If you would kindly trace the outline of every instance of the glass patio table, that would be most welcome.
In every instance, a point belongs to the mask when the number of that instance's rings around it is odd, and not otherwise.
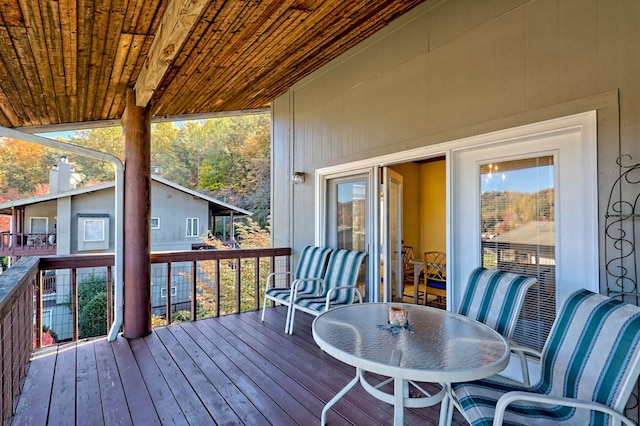
[[[452,312],[430,307],[396,303],[362,303],[335,308],[320,315],[313,321],[312,330],[314,339],[321,349],[339,360],[356,367],[355,377],[324,406],[320,424],[325,425],[327,412],[345,393],[359,382],[367,391],[380,400],[394,405],[394,425],[403,425],[404,408],[428,407],[441,402],[440,424],[448,424],[452,407],[450,400],[450,383],[468,381],[486,378],[503,370],[509,362],[509,345],[503,337],[492,329],[476,321]],[[388,326],[389,310],[392,306],[407,309],[409,327],[393,327]],[[376,385],[371,385],[364,372],[376,373],[391,378]],[[436,394],[428,394],[417,382],[439,383],[442,387]],[[426,395],[422,397],[409,397],[410,384]],[[393,380],[393,394],[382,391],[382,386]]]

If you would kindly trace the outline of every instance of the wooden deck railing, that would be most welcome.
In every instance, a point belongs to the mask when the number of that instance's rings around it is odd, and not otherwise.
[[[2,232],[0,235],[0,256],[30,256],[51,255],[56,253],[56,233],[18,233]]]
[[[289,270],[291,248],[270,248],[266,249],[203,250],[151,253],[151,305],[153,325],[166,325],[176,320],[182,321],[259,309],[261,305],[266,277],[270,272]],[[36,347],[42,346],[42,326],[54,333],[57,340],[73,340],[94,336],[102,330],[106,334],[113,321],[113,274],[114,256],[109,254],[41,257],[39,263],[40,274],[35,296],[42,302],[36,305],[35,319]],[[86,318],[95,318],[95,311],[82,316],[86,305],[91,302],[91,293],[101,293],[103,310],[105,322],[97,327],[81,327]],[[56,315],[66,315],[66,322]]]
[[[25,257],[21,259],[11,268],[0,275],[0,393],[1,397],[0,406],[0,419],[4,420],[12,415],[21,387],[21,380],[25,377],[26,369],[33,343],[33,327],[34,289],[38,272],[38,259]]]
[[[79,331],[79,325],[84,319],[79,317],[79,309],[88,310],[87,295],[91,291],[103,293],[103,304],[97,303],[105,335],[112,323],[114,256],[109,254],[39,257],[24,257],[0,276],[0,353],[2,353],[0,382],[2,399],[0,403],[0,419],[4,420],[12,415],[31,350],[53,342],[51,335],[59,340],[77,340],[84,337]],[[289,271],[291,248],[269,248],[265,249],[205,250],[151,253],[152,283],[152,311],[155,325],[164,325],[176,320],[182,321],[258,309],[261,305],[266,277],[272,271]],[[68,317],[67,322],[55,317],[61,313]],[[43,338],[44,333],[48,334],[48,340]],[[58,328],[56,320],[63,324]]]

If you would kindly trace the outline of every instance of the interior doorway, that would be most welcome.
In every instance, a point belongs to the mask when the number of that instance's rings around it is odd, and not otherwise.
[[[392,300],[446,308],[446,232],[447,222],[446,199],[446,160],[444,155],[423,159],[419,159],[390,165],[387,167],[402,177],[403,187],[401,218],[402,227],[400,240],[402,257],[401,262],[400,284],[392,289]]]

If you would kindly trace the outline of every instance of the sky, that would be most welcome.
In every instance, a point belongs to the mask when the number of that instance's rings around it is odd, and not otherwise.
[[[481,186],[481,192],[494,191],[508,191],[530,193],[538,192],[540,190],[554,187],[554,165],[540,167],[512,170],[505,172],[493,173],[492,175],[484,174]]]

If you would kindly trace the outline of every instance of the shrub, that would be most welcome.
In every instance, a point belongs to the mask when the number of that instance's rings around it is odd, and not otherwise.
[[[102,336],[107,334],[107,293],[103,291],[97,294],[85,305],[80,314],[78,320],[79,334],[79,338],[85,338],[97,336]]]
[[[77,290],[78,302],[78,309],[81,310],[100,292],[106,292],[107,283],[105,277],[92,274],[90,274],[78,284]]]
[[[190,321],[191,319],[191,315],[190,311],[181,310],[176,312],[172,315],[172,322],[177,322]]]

